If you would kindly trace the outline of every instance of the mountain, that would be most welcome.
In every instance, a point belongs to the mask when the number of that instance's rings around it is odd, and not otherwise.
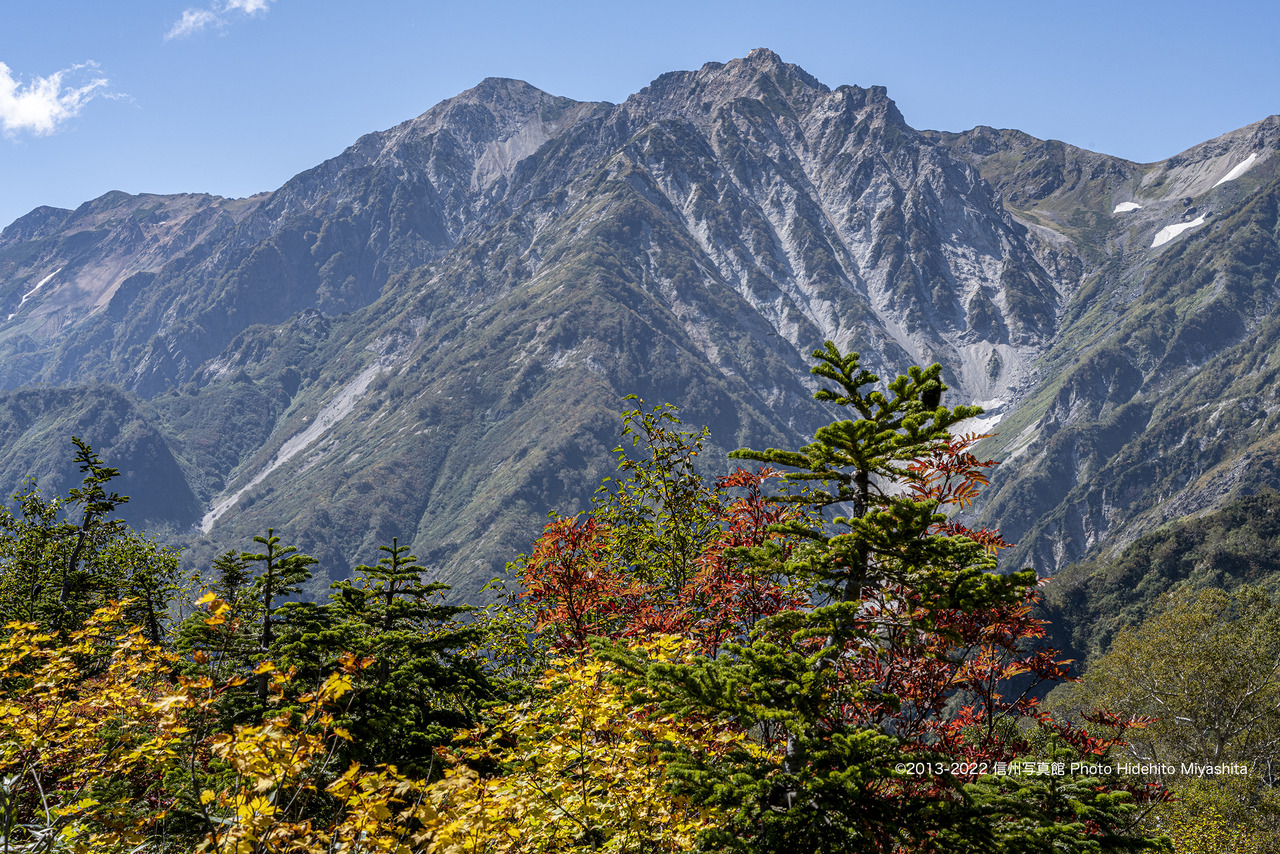
[[[1075,284],[1062,306],[1054,342],[1039,358],[1037,383],[1003,422],[988,449],[1007,461],[984,500],[982,520],[999,523],[1008,538],[1019,541],[1009,563],[1030,563],[1047,573],[1099,552],[1115,557],[1126,543],[1172,519],[1217,508],[1234,497],[1276,487],[1280,477],[1276,432],[1277,283],[1280,272],[1277,159],[1273,155],[1280,142],[1280,118],[1272,117],[1155,164],[1133,164],[1015,132],[978,128],[967,133],[933,135],[982,171],[1016,219],[1042,238],[1041,260],[1074,273]]]
[[[1180,519],[1133,541],[1119,555],[1075,563],[1061,571],[1047,587],[1043,605],[1053,645],[1084,668],[1108,648],[1119,629],[1140,624],[1153,613],[1162,595],[1182,585],[1194,590],[1213,587],[1231,590],[1246,584],[1260,588],[1274,599],[1280,583],[1280,494],[1266,490],[1234,499],[1212,512],[1193,518]]]
[[[1160,164],[1138,165],[1009,131],[923,132],[912,129],[882,87],[827,86],[763,48],[741,59],[663,75],[621,104],[573,102],[513,80],[491,79],[397,127],[371,135],[275,191],[244,199],[108,194],[73,211],[39,208],[0,232],[0,422],[0,473],[15,485],[24,458],[56,488],[50,436],[80,428],[108,459],[144,432],[165,463],[120,488],[139,497],[145,523],[187,538],[194,565],[272,525],[340,578],[396,535],[467,597],[534,538],[547,511],[580,509],[608,472],[627,395],[679,404],[688,423],[709,425],[718,448],[797,445],[831,414],[812,400],[807,353],[830,337],[883,374],[940,360],[955,403],[978,401],[991,411],[974,429],[1000,424],[993,451],[1008,458],[981,512],[1022,541],[1017,556],[1054,569],[1123,533],[1183,512],[1211,456],[1192,454],[1177,473],[1147,459],[1201,406],[1237,392],[1213,387],[1211,360],[1251,340],[1256,359],[1267,349],[1274,228],[1276,120],[1246,128]],[[1267,414],[1229,434],[1204,426],[1228,458],[1265,433]],[[89,419],[80,413],[106,395],[128,416]],[[1269,479],[1265,473],[1220,487],[1205,505]]]

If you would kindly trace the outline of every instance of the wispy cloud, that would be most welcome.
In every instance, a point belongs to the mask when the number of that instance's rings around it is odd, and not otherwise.
[[[225,4],[225,10],[229,11],[234,10],[238,10],[250,14],[256,14],[260,12],[265,12],[269,4],[273,0],[228,0]]]
[[[0,126],[6,135],[12,136],[22,132],[44,135],[54,132],[63,123],[77,115],[88,102],[97,96],[106,94],[107,78],[101,76],[96,63],[90,62],[79,64],[43,77],[36,77],[25,84],[16,78],[8,66],[0,61]]]
[[[166,40],[187,37],[211,27],[222,28],[233,18],[242,15],[254,16],[265,13],[273,0],[223,0],[205,8],[194,8],[185,10],[180,18],[165,36]]]
[[[166,40],[176,38],[184,37],[200,31],[210,25],[219,22],[218,14],[208,9],[189,9],[184,11],[181,18],[166,35]]]

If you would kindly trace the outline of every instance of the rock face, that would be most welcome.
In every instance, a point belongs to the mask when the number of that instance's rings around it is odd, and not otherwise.
[[[3,385],[95,379],[123,384],[149,397],[186,382],[240,332],[255,323],[278,323],[306,307],[336,316],[376,301],[393,276],[445,262],[448,255],[518,223],[532,242],[564,225],[586,203],[601,203],[600,189],[621,190],[691,244],[705,281],[732,288],[775,330],[805,351],[815,339],[859,340],[879,366],[942,359],[967,393],[997,397],[1031,353],[1052,335],[1057,298],[1053,282],[1028,251],[1023,235],[973,169],[909,128],[883,89],[829,88],[763,49],[744,59],[664,76],[620,106],[585,104],[547,95],[519,81],[491,79],[402,126],[361,138],[342,155],[298,176],[276,192],[234,202],[205,196],[131,197],[114,192],[71,212],[40,209],[7,229],[0,244],[5,343],[59,354],[8,368]],[[114,347],[145,349],[126,365],[65,346],[90,328]],[[661,263],[650,257],[645,272],[662,278]],[[628,247],[648,252],[651,233]],[[1009,366],[992,377],[987,363]]]
[[[1053,341],[1037,362],[1037,381],[999,428],[1002,433],[988,448],[1008,460],[985,498],[981,516],[1020,543],[1007,561],[1051,572],[1085,556],[1112,555],[1141,534],[1173,518],[1214,508],[1233,496],[1280,485],[1274,437],[1279,409],[1273,356],[1277,343],[1277,286],[1280,281],[1277,157],[1280,118],[1271,117],[1156,164],[1133,164],[1015,132],[978,128],[964,134],[929,134],[981,170],[1014,215],[1041,241],[1036,257],[1068,286]]]
[[[828,87],[764,49],[739,60],[664,75],[620,105],[558,99],[519,81],[491,79],[395,128],[363,137],[346,151],[271,192],[246,199],[110,194],[71,211],[39,208],[0,234],[0,389],[89,384],[119,389],[177,460],[163,487],[197,497],[160,520],[191,531],[193,562],[272,526],[325,560],[336,578],[397,535],[468,596],[503,562],[527,546],[547,510],[580,508],[607,470],[626,394],[680,404],[689,422],[709,424],[721,445],[795,445],[829,415],[812,402],[806,355],[826,337],[861,352],[872,369],[891,374],[915,362],[943,362],[954,402],[983,402],[1005,421],[998,450],[1014,458],[985,510],[1054,560],[1102,541],[1126,511],[1112,498],[1086,515],[1095,540],[1065,537],[1067,494],[1116,455],[1051,450],[1055,438],[1125,415],[1106,448],[1145,433],[1157,388],[1175,387],[1221,348],[1223,322],[1243,341],[1271,310],[1257,284],[1249,317],[1210,296],[1171,297],[1161,334],[1146,292],[1184,247],[1221,233],[1226,221],[1276,194],[1260,187],[1274,171],[1275,122],[1263,123],[1148,167],[1007,131],[919,132],[909,127],[883,88]],[[1189,226],[1156,251],[1149,246],[1175,214]],[[122,431],[94,421],[106,458]],[[1125,343],[1106,345],[1124,317],[1135,326]],[[1046,492],[1033,485],[1056,476],[1064,453],[1072,463]],[[1213,185],[1254,153],[1241,175]]]

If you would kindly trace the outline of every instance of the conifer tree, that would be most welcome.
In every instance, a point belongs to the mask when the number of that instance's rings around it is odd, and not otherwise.
[[[857,603],[866,591],[888,582],[906,583],[919,592],[933,597],[935,608],[976,596],[982,601],[1007,596],[1033,579],[1025,575],[1012,582],[995,582],[989,574],[995,563],[980,546],[967,539],[925,535],[936,520],[936,502],[915,501],[899,493],[908,464],[946,445],[952,425],[981,413],[979,407],[959,406],[949,409],[939,405],[945,388],[940,378],[942,366],[912,367],[887,386],[888,395],[875,387],[880,378],[859,366],[859,354],[842,355],[831,341],[812,354],[819,361],[811,373],[836,387],[819,389],[814,398],[853,410],[854,420],[839,420],[816,430],[815,441],[797,451],[740,449],[729,456],[790,469],[782,477],[810,488],[779,499],[827,514],[829,524],[813,527],[805,517],[786,524],[786,531],[809,542],[788,560],[787,571],[808,578],[830,603]],[[764,563],[772,559],[766,553],[757,558]],[[839,621],[840,608],[829,613]]]
[[[66,499],[45,498],[34,483],[14,498],[16,510],[0,506],[0,621],[32,621],[63,636],[78,629],[95,608],[111,600],[132,598],[128,614],[157,644],[165,632],[169,601],[178,588],[178,561],[176,553],[132,530],[124,521],[110,517],[129,498],[107,488],[120,471],[104,464],[89,444],[74,436],[75,460],[83,477],[81,484],[69,490]]]
[[[365,763],[392,763],[415,774],[430,774],[433,747],[449,742],[456,730],[476,722],[477,703],[491,692],[479,662],[466,651],[478,640],[478,629],[457,624],[456,618],[470,610],[468,606],[448,605],[440,599],[448,584],[422,581],[424,569],[395,537],[391,544],[378,547],[384,553],[375,566],[359,565],[357,579],[334,584],[329,606],[336,630],[327,643],[373,661],[358,680],[348,714],[353,757]]]
[[[212,565],[214,576],[213,593],[230,604],[239,603],[250,579],[250,575],[241,554],[232,549],[222,553],[215,558]]]
[[[829,342],[815,354],[814,374],[827,383],[816,395],[851,414],[817,430],[813,442],[798,450],[737,451],[733,456],[787,469],[784,477],[806,488],[778,497],[807,510],[774,527],[782,535],[746,552],[760,573],[785,574],[809,584],[814,606],[763,620],[747,645],[726,645],[724,654],[689,664],[649,663],[619,647],[600,647],[603,655],[628,668],[671,712],[702,717],[758,734],[759,744],[713,761],[697,754],[674,752],[669,771],[677,790],[697,803],[728,812],[734,818],[702,839],[709,849],[761,852],[879,852],[946,850],[1024,850],[1002,821],[1056,822],[1071,804],[1054,803],[1055,812],[1035,812],[1046,799],[1025,786],[999,804],[963,789],[963,781],[946,769],[949,756],[928,754],[927,745],[907,744],[896,730],[867,715],[867,709],[895,709],[901,702],[893,686],[864,678],[891,642],[947,630],[945,616],[1021,606],[1035,581],[1034,572],[997,576],[994,556],[973,538],[950,531],[935,499],[910,490],[913,462],[946,450],[952,425],[981,411],[973,406],[943,407],[941,367],[913,368],[880,391],[877,377]],[[1079,828],[1080,850],[1141,850],[1147,843],[1124,832],[1123,795],[1091,811],[1092,833]]]
[[[81,508],[81,519],[74,546],[62,571],[58,604],[62,613],[67,611],[74,588],[88,586],[82,579],[81,559],[95,528],[112,525],[103,518],[130,499],[115,492],[107,493],[105,485],[120,474],[118,469],[103,465],[98,456],[86,442],[73,435],[72,442],[78,447],[75,459],[84,478],[80,487],[73,487],[69,492],[69,504]]]
[[[263,660],[269,657],[275,648],[278,627],[282,621],[282,606],[276,604],[276,600],[300,594],[302,584],[313,576],[309,568],[319,562],[314,557],[300,553],[295,546],[280,547],[280,537],[274,535],[274,529],[269,528],[265,537],[260,535],[254,537],[254,542],[266,547],[261,553],[243,552],[240,556],[241,561],[248,564],[256,563],[262,566],[249,587],[258,610],[257,653]],[[257,679],[259,702],[265,703],[267,696],[267,681],[264,674]]]

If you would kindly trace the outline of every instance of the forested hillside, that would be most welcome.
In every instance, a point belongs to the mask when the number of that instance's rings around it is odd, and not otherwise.
[[[738,451],[753,467],[708,480],[696,468],[708,434],[683,427],[670,405],[635,408],[624,415],[615,472],[581,515],[555,517],[506,577],[507,600],[481,611],[445,605],[407,548],[394,540],[319,603],[296,598],[317,564],[271,528],[218,559],[198,588],[186,587],[174,554],[113,518],[128,502],[113,490],[117,473],[83,442],[76,443],[82,483],[63,501],[28,492],[16,513],[0,515],[0,610],[6,620],[0,652],[0,755],[4,844],[14,851],[574,852],[578,851],[923,852],[1191,850],[1216,824],[1165,802],[1168,782],[1120,769],[1116,761],[1148,720],[1096,709],[1081,717],[1048,715],[1023,687],[1062,681],[1066,665],[1042,641],[1034,573],[995,574],[999,532],[965,527],[949,515],[972,500],[993,464],[972,455],[973,440],[950,432],[976,411],[946,404],[940,366],[917,368],[887,384],[831,343],[814,354],[818,396],[843,414],[797,450]]]
[[[1273,596],[1280,587],[1280,495],[1267,491],[1233,501],[1214,513],[1178,521],[1134,541],[1120,555],[1074,564],[1058,574],[1046,588],[1045,605],[1053,624],[1061,629],[1055,642],[1082,661],[1093,659],[1106,650],[1118,629],[1143,622],[1164,595],[1178,589],[1220,588],[1230,590],[1245,585],[1257,586]]]

